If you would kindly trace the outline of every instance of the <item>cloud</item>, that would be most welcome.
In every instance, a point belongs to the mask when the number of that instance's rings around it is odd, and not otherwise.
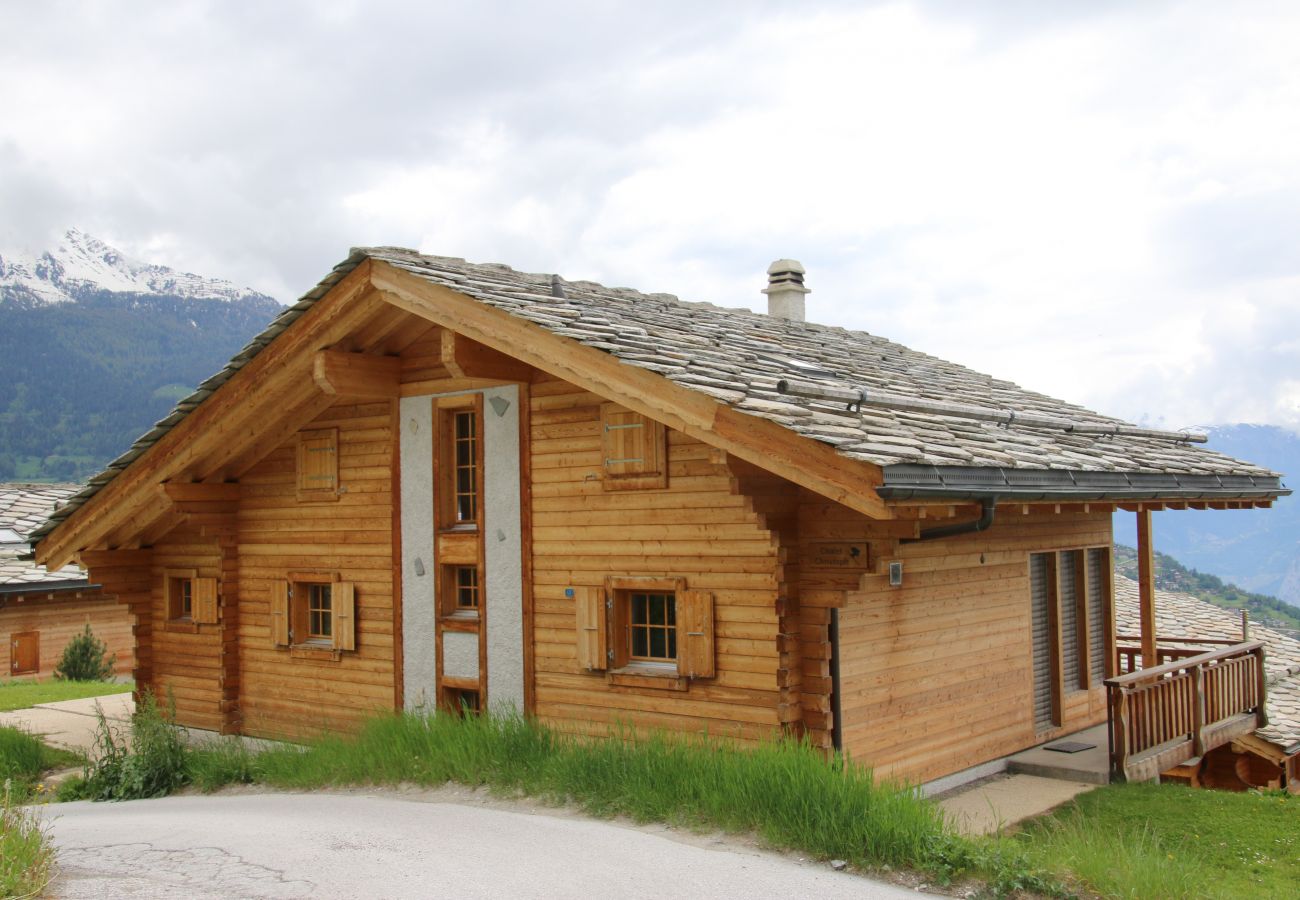
[[[795,255],[809,267],[811,317],[870,331],[1105,411],[1177,425],[1249,417],[1300,429],[1296,382],[1297,203],[1300,187],[1300,71],[1292,46],[1300,11],[1263,3],[1056,4],[932,1],[845,3],[470,4],[177,2],[120,9],[57,3],[0,11],[0,30],[15,36],[0,63],[0,193],[10,233],[38,241],[53,227],[76,224],[140,256],[241,281],[289,301],[307,289],[355,244],[392,244],[753,307],[770,259]]]

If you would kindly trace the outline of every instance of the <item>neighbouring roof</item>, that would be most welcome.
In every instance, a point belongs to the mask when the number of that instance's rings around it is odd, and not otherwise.
[[[1268,685],[1267,708],[1270,724],[1256,732],[1258,736],[1280,747],[1287,753],[1300,752],[1300,640],[1277,630],[1252,623],[1249,627],[1250,640],[1261,640],[1265,645],[1265,668]],[[1241,620],[1239,612],[1219,607],[1188,594],[1156,590],[1156,632],[1159,637],[1241,638]],[[1117,634],[1135,635],[1141,632],[1137,581],[1116,574],[1114,581]],[[1163,642],[1177,647],[1177,642]]]
[[[71,484],[45,485],[19,484],[0,484],[0,593],[11,593],[13,589],[56,583],[61,587],[66,587],[68,582],[86,582],[85,574],[76,566],[69,566],[53,572],[22,557],[29,555],[28,534],[49,517],[56,503],[74,495],[79,486]]]
[[[870,333],[776,318],[746,310],[679,301],[676,297],[516,271],[509,267],[420,254],[410,249],[358,248],[298,302],[285,310],[222,370],[209,379],[37,529],[32,539],[41,539],[187,415],[366,258],[388,263],[418,278],[453,289],[484,304],[611,355],[629,365],[656,372],[672,382],[831,446],[845,457],[884,466],[886,490],[933,491],[933,481],[954,470],[1000,472],[1000,494],[1046,492],[1024,472],[1095,473],[1072,481],[1071,495],[1149,497],[1185,495],[1266,498],[1285,492],[1276,473],[1199,447],[1148,438],[1084,435],[1017,425],[1012,427],[945,415],[882,409],[849,412],[843,404],[782,395],[775,385],[783,379],[873,390],[888,394],[1046,415],[1099,424],[1125,423],[910,349]],[[1021,473],[1020,483],[1010,484],[1007,473]]]

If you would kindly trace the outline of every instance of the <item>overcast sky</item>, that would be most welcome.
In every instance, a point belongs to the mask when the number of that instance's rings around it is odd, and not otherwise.
[[[309,288],[356,244],[391,244],[736,306],[763,307],[764,269],[774,257],[795,256],[808,267],[809,318],[871,332],[1109,413],[1172,427],[1244,420],[1300,428],[1300,4],[1236,2],[718,2],[274,2],[60,3],[0,5],[0,245],[48,246],[49,236],[75,225],[138,257],[246,284],[289,302]]]

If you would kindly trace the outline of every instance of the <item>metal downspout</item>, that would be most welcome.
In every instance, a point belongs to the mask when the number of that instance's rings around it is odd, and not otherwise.
[[[950,537],[964,534],[984,531],[991,526],[994,520],[997,500],[996,496],[981,498],[982,511],[979,519],[975,521],[943,526],[921,532],[917,538],[901,538],[899,543],[914,543]]]

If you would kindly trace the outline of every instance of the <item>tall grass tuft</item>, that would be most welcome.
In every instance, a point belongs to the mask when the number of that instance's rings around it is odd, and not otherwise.
[[[0,785],[0,898],[37,896],[48,885],[53,859],[53,851],[45,831],[35,813],[18,805],[22,801],[13,795],[14,781],[5,778]]]
[[[182,733],[173,723],[174,715],[164,713],[151,693],[145,692],[132,719],[129,736],[115,729],[100,711],[95,747],[81,782],[73,795],[79,799],[102,800],[130,800],[165,796],[187,783],[187,751]]]

